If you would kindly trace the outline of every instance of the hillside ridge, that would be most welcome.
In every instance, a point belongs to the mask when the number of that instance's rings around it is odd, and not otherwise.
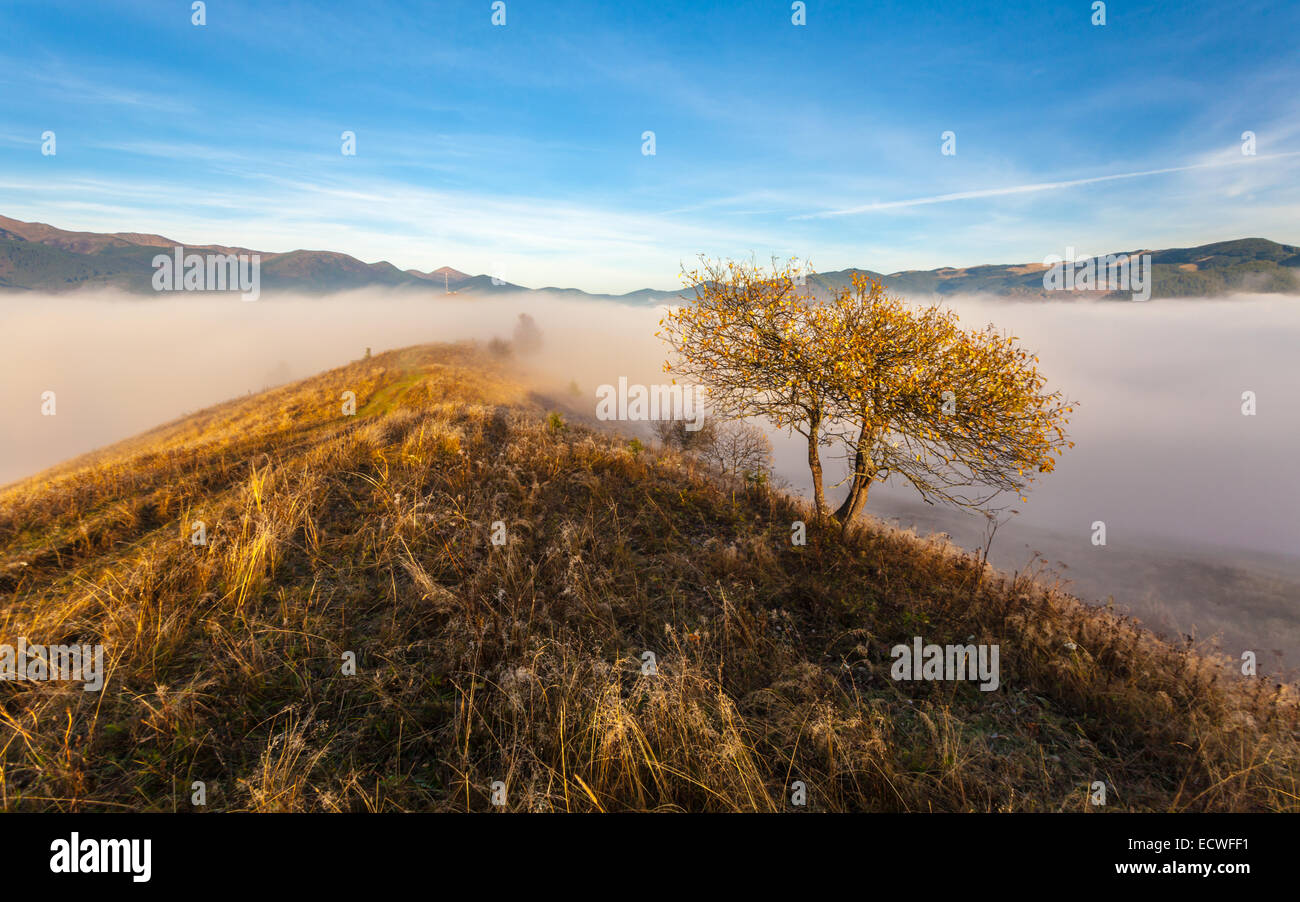
[[[0,747],[6,810],[189,810],[192,781],[204,780],[211,810],[492,810],[499,784],[507,810],[791,810],[791,783],[803,783],[809,811],[1095,811],[1092,786],[1105,782],[1110,810],[1297,810],[1297,717],[1295,688],[1232,676],[1232,667],[1022,575],[999,574],[951,546],[864,521],[843,544],[809,526],[807,545],[791,544],[792,523],[811,519],[800,502],[765,488],[732,484],[687,455],[648,448],[558,414],[500,360],[464,344],[422,346],[379,354],[258,395],[234,399],[0,490],[0,642],[102,643],[108,670],[101,693],[60,682],[0,682],[0,709],[16,738]],[[968,681],[894,680],[890,648],[915,642],[998,645],[1001,672],[994,692]]]

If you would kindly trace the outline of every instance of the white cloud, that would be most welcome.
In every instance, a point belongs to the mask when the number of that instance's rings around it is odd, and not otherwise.
[[[1239,165],[1259,165],[1267,161],[1300,156],[1300,150],[1278,154],[1221,158],[1187,165],[1059,181],[1039,182],[998,188],[964,191],[896,201],[876,202],[844,209],[830,210],[793,217],[795,219],[816,219],[855,215],[871,212],[967,200],[1051,191],[1099,183]]]

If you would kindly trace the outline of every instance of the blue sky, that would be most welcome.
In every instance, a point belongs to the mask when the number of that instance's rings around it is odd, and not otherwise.
[[[269,251],[331,249],[402,266],[499,273],[514,283],[609,291],[676,287],[680,265],[697,255],[806,257],[821,271],[853,266],[884,270],[1040,260],[1070,247],[1093,253],[1258,236],[1300,244],[1300,3],[1107,3],[1105,27],[1091,25],[1091,2],[850,3],[807,0],[807,25],[794,26],[790,2],[718,4],[673,2],[576,3],[506,0],[506,26],[492,26],[491,0],[451,3],[265,3],[210,0],[205,27],[191,25],[190,2],[5,1],[0,21],[0,214],[88,231],[156,231],[182,242],[237,244]],[[339,152],[345,129],[357,134],[357,156]],[[41,133],[57,135],[57,155],[41,156]],[[1257,155],[1243,156],[1241,134],[1257,133]],[[656,155],[642,154],[642,132],[655,131]],[[956,155],[940,153],[945,130],[956,134]]]

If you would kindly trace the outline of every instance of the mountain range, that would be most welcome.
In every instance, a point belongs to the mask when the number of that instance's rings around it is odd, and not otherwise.
[[[153,259],[160,253],[169,253],[181,243],[157,234],[79,232],[0,216],[0,291],[68,291],[88,287],[112,288],[133,293],[152,293]],[[643,289],[619,295],[595,294],[574,288],[526,288],[485,274],[471,275],[446,266],[426,271],[399,268],[387,262],[367,263],[341,252],[305,250],[276,253],[219,245],[183,245],[187,251],[203,254],[261,254],[261,290],[321,294],[376,287],[438,295],[491,295],[524,291],[633,304],[656,304],[678,297],[681,290]],[[1285,293],[1300,291],[1300,248],[1261,238],[1245,238],[1188,248],[1124,251],[1126,255],[1152,254],[1152,298],[1220,296],[1236,292]],[[1128,293],[1044,291],[1044,263],[1038,262],[882,273],[873,270],[852,268],[808,276],[814,293],[829,293],[849,283],[855,273],[880,280],[888,289],[908,297],[922,299],[964,294],[985,294],[1024,299],[1120,299]]]

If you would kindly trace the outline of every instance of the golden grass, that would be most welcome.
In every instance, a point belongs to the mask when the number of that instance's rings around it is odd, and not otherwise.
[[[528,393],[471,346],[428,346],[380,355],[258,396],[230,402],[0,491],[0,641],[103,643],[110,672],[101,694],[68,683],[0,683],[0,803],[5,809],[190,810],[191,781],[206,782],[209,808],[221,810],[488,810],[493,781],[505,783],[507,810],[788,811],[792,782],[806,784],[809,811],[1086,810],[1092,781],[1108,782],[1108,810],[1299,810],[1297,708],[1294,688],[1232,677],[1225,663],[1158,639],[1134,623],[1029,580],[998,575],[949,546],[865,523],[843,544],[811,533],[808,547],[790,546],[790,522],[811,517],[798,503],[774,493],[728,487],[688,457],[630,450],[625,441],[576,426],[556,430]],[[1000,643],[1003,687],[984,694],[968,683],[898,683],[889,678],[889,647],[919,634],[928,642]],[[357,416],[342,416],[340,393],[356,392]],[[488,541],[495,520],[507,523],[506,546]],[[192,522],[205,522],[207,545],[190,544]],[[643,652],[655,652],[657,674],[642,673]],[[344,651],[356,655],[356,675],[342,674]]]

